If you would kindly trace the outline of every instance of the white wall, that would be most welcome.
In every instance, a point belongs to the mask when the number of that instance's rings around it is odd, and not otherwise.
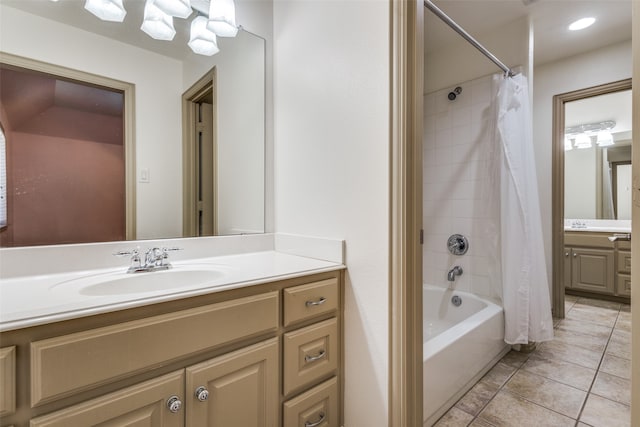
[[[564,203],[565,218],[586,219],[593,219],[597,218],[596,211],[597,179],[596,170],[603,167],[597,163],[596,156],[596,146],[584,149],[575,149],[565,152],[565,199]]]
[[[553,96],[559,94],[621,80],[631,77],[632,69],[632,57],[631,42],[629,41],[543,65],[534,69],[533,124],[533,136],[543,228],[545,253],[550,286],[552,286],[551,274],[552,270],[552,208],[551,204],[552,192],[552,117],[553,113],[552,102]]]
[[[147,184],[137,184],[137,232],[140,239],[162,236],[169,237],[182,236],[182,204],[181,127],[182,63],[178,61],[97,35],[0,5],[0,51],[135,84],[135,129],[137,168],[149,168],[151,181]]]
[[[274,87],[275,113],[275,199],[276,231],[281,232],[346,239],[347,276],[345,306],[345,427],[386,426],[388,417],[389,310],[389,67],[390,8],[388,2],[375,0],[297,1],[282,0],[274,3],[275,76]]]

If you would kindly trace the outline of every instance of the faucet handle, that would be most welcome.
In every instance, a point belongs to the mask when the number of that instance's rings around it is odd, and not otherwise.
[[[137,256],[139,253],[139,248],[133,248],[135,249],[118,251],[112,254],[113,256],[122,257],[131,255],[133,257]]]
[[[184,250],[184,248],[178,247],[163,247],[162,250],[164,252],[171,252]]]

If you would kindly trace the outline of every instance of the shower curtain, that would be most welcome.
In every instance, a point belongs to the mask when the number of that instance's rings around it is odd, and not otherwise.
[[[519,74],[510,78],[503,75],[496,76],[497,92],[496,108],[497,118],[495,130],[500,162],[500,235],[503,303],[505,312],[505,342],[509,344],[523,344],[553,340],[553,324],[550,302],[550,295],[543,244],[541,219],[534,159],[532,132],[528,87],[526,77]]]

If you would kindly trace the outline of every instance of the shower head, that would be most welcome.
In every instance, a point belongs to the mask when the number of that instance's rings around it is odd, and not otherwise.
[[[459,95],[462,91],[462,88],[458,86],[451,92],[449,92],[448,97],[449,100],[452,101],[456,99],[458,94]]]

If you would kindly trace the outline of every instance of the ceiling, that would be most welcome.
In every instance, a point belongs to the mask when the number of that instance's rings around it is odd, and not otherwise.
[[[632,99],[631,90],[625,90],[587,98],[575,101],[569,102],[565,104],[565,126],[570,127],[584,124],[595,123],[610,120],[615,120],[616,126],[610,131],[614,134],[619,134],[622,138],[627,137],[632,128]]]
[[[631,0],[523,0],[446,0],[436,0],[432,2],[476,39],[483,34],[496,31],[500,27],[519,19],[529,17],[533,25],[534,33],[534,64],[538,65],[631,39]],[[444,48],[449,44],[460,40],[460,36],[442,22],[432,13],[425,8],[425,54]],[[597,20],[594,25],[582,31],[570,32],[567,28],[571,22],[586,16],[594,16]],[[485,46],[490,52],[492,46]]]

